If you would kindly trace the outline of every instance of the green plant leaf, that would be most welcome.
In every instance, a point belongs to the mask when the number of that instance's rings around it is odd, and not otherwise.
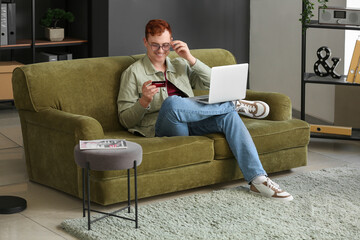
[[[301,16],[302,17],[298,20],[302,23],[302,27],[303,33],[304,34],[307,28],[307,23],[308,25],[311,21],[311,19],[314,15],[313,13],[314,7],[314,3],[313,3],[309,0],[303,0],[303,3],[304,7],[303,12],[300,14]],[[327,4],[329,0],[316,0],[320,3],[320,7],[325,9],[327,8]]]
[[[64,11],[66,10],[60,9],[59,8],[53,9],[49,8],[44,15],[40,21],[40,25],[44,27],[47,27],[56,28],[59,21],[64,20],[68,21],[69,22],[73,22],[75,18],[73,13]]]

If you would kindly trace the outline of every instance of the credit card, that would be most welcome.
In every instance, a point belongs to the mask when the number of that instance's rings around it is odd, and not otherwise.
[[[153,85],[155,85],[157,87],[165,87],[166,85],[166,81],[154,81],[150,84]]]

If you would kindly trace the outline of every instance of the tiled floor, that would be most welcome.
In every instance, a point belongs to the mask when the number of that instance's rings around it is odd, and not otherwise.
[[[55,190],[28,181],[26,171],[22,142],[20,123],[16,110],[10,107],[0,107],[0,195],[13,195],[22,197],[26,199],[29,207],[21,213],[6,215],[0,215],[0,240],[16,240],[67,239],[75,239],[59,228],[59,225],[64,219],[81,217],[81,209],[82,204],[80,200]],[[298,168],[285,172],[271,175],[272,178],[308,171],[318,170],[324,168],[348,165],[355,167],[360,167],[360,141],[345,141],[322,139],[311,139],[308,155],[308,166]],[[245,183],[242,181],[238,181],[230,184],[222,184],[156,197],[140,200],[139,204],[141,205],[156,201],[160,201],[186,195],[203,192],[207,192],[217,189],[233,187]],[[120,206],[111,206],[111,210]]]

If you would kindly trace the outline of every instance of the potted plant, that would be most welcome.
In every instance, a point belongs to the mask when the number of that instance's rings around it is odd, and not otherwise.
[[[45,36],[48,40],[53,41],[62,41],[64,38],[64,28],[58,27],[58,23],[63,20],[65,20],[69,22],[73,22],[74,20],[74,15],[70,12],[66,12],[65,10],[56,8],[57,9],[53,9],[49,8],[46,12],[42,19],[40,21],[40,25],[44,27],[45,27]]]
[[[298,20],[302,22],[303,29],[303,33],[304,33],[307,27],[305,26],[310,23],[311,19],[314,15],[313,16],[314,4],[309,0],[303,0],[303,12],[299,15],[303,16]],[[325,9],[327,8],[327,4],[329,0],[317,0],[320,5],[321,8]]]

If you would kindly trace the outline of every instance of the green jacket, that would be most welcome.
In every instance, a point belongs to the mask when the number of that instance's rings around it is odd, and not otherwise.
[[[156,81],[161,81],[165,80],[164,73],[155,69],[147,55],[131,65],[122,73],[118,98],[117,100],[118,108],[118,116],[121,124],[132,133],[137,133],[147,137],[155,137],[155,125],[160,108],[163,102],[168,96],[167,89],[163,88],[155,95],[148,109],[142,107],[138,101],[142,93],[142,87],[144,83],[149,80]],[[185,59],[181,58],[176,58],[172,60],[167,57],[166,62],[167,69],[166,74],[168,80],[189,97],[195,96],[192,89],[209,89],[210,83],[210,75],[211,69],[206,65],[197,59],[196,63],[191,67]]]

